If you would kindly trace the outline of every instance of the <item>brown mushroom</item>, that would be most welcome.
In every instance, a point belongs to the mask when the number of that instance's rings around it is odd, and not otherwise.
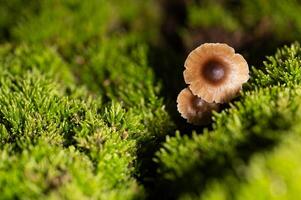
[[[200,98],[192,94],[192,93],[189,88],[184,88],[179,94],[177,98],[177,106],[178,110],[183,118],[187,119],[187,122],[191,123],[195,125],[205,125],[210,123],[211,122],[212,112],[214,111],[218,111],[220,106],[219,104],[213,103],[208,103]]]
[[[229,101],[237,95],[242,88],[242,84],[248,81],[249,77],[249,70],[247,62],[240,54],[236,54],[233,48],[226,44],[216,43],[205,43],[194,50],[189,54],[185,62],[184,78],[193,94],[210,103],[214,102],[219,103],[224,103]]]

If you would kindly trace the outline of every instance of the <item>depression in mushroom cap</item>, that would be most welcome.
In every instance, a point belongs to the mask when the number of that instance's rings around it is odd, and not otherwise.
[[[220,106],[219,104],[213,103],[208,103],[200,98],[192,94],[192,93],[188,88],[184,88],[179,94],[177,100],[177,104],[178,110],[183,118],[187,119],[187,122],[191,123],[195,125],[205,125],[210,123],[213,111],[218,111]]]
[[[188,56],[185,62],[184,78],[193,94],[210,103],[214,102],[219,103],[224,103],[229,101],[237,95],[242,88],[242,84],[248,81],[249,77],[249,69],[246,60],[239,54],[235,53],[234,49],[226,44],[216,43],[206,43],[193,50]]]

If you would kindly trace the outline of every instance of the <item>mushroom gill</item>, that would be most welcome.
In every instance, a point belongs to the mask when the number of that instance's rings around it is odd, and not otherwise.
[[[184,88],[179,94],[177,98],[177,106],[178,110],[183,118],[187,119],[187,122],[191,123],[195,125],[206,125],[210,123],[211,122],[212,112],[214,111],[218,111],[220,106],[219,104],[213,103],[208,103],[200,98],[192,94],[192,93],[189,88]]]

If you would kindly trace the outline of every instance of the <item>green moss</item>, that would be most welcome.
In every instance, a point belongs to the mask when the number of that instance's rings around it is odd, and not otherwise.
[[[176,137],[168,137],[164,147],[157,154],[156,161],[160,164],[159,172],[163,178],[162,183],[169,191],[178,191],[168,194],[175,197],[193,197],[193,194],[204,194],[204,200],[208,197],[216,194],[217,196],[226,194],[229,198],[235,196],[237,192],[236,189],[242,184],[248,173],[246,168],[253,163],[253,156],[262,153],[267,152],[276,147],[290,134],[295,135],[299,133],[295,127],[298,123],[300,118],[300,90],[297,77],[300,72],[299,57],[295,52],[299,52],[300,48],[298,44],[296,44],[278,51],[273,59],[277,61],[263,69],[268,71],[269,76],[259,70],[255,70],[252,76],[273,83],[268,85],[256,83],[261,86],[270,86],[265,88],[256,89],[252,91],[243,93],[240,101],[235,103],[228,109],[220,113],[215,115],[215,118],[212,131],[205,130],[202,135],[194,133],[191,138],[186,135],[177,134]],[[287,76],[276,79],[273,72],[268,70],[271,68],[280,71]],[[207,190],[210,191],[217,184],[211,185],[216,182],[221,182],[222,190],[218,183],[217,192],[210,192],[207,197]],[[290,67],[281,64],[283,62],[295,63]],[[270,191],[262,189],[261,194],[263,195]],[[284,60],[279,60],[280,52],[282,52],[281,57]],[[292,84],[292,79],[297,80]],[[249,192],[246,186],[245,190]]]
[[[245,176],[239,185],[238,179],[228,178],[225,182],[213,181],[208,185],[206,191],[199,199],[254,199],[255,197],[258,199],[294,199],[299,197],[300,183],[299,185],[300,172],[299,174],[300,166],[300,160],[299,156],[300,150],[300,127],[296,126],[293,131],[286,136],[278,147],[269,152],[254,155],[250,161],[249,166],[242,166],[245,170]],[[228,188],[229,184],[237,186],[237,188]]]
[[[189,26],[192,27],[201,27],[205,28],[212,27],[222,27],[231,32],[236,31],[240,28],[239,20],[234,17],[230,12],[225,9],[221,3],[209,1],[205,1],[199,5],[197,4],[192,4],[187,8],[189,9],[188,16]],[[222,19],[222,24],[221,22]]]
[[[300,2],[293,0],[288,0],[284,5],[281,0],[271,1],[256,0],[251,2],[246,0],[242,4],[242,8],[241,10],[242,16],[245,15],[244,17],[241,17],[243,23],[248,26],[253,28],[256,24],[260,23],[268,29],[274,33],[279,40],[291,40],[300,39],[301,24],[300,17]]]
[[[253,87],[265,87],[272,86],[281,85],[289,87],[293,87],[295,85],[299,85],[301,82],[301,49],[299,43],[295,43],[290,46],[286,46],[276,52],[275,56],[271,56],[267,57],[267,61],[264,62],[262,67],[257,68],[253,67],[253,73],[249,84]]]
[[[24,16],[33,12],[39,7],[39,1],[31,0],[3,0],[2,2],[1,0],[0,13],[0,42],[5,41],[12,38],[12,29],[15,27],[24,20]]]
[[[92,198],[101,199],[133,199],[135,191],[139,191],[135,183],[127,180],[126,185],[121,186],[113,185],[117,189],[112,191],[111,184],[106,184],[112,180],[104,178],[102,173],[96,173],[92,163],[89,158],[72,147],[66,148],[62,148],[55,146],[49,146],[48,143],[40,142],[37,145],[33,146],[19,154],[10,155],[6,150],[1,151],[0,177],[1,189],[1,199],[8,199],[15,198],[38,199],[42,198],[49,199],[88,199]]]
[[[129,137],[127,139],[123,138],[124,131],[120,129],[114,129],[107,126],[105,115],[100,115],[97,110],[102,108],[100,102],[94,100],[84,101],[64,97],[59,90],[59,86],[44,78],[38,73],[29,72],[17,77],[3,71],[1,78],[0,100],[1,104],[1,139],[3,156],[10,155],[1,160],[1,171],[7,175],[0,178],[2,194],[2,198],[24,198],[24,191],[27,191],[28,198],[37,198],[45,195],[47,197],[56,196],[63,198],[67,191],[73,188],[80,195],[87,198],[95,196],[99,198],[103,196],[121,198],[124,192],[131,196],[135,195],[141,190],[135,189],[137,185],[131,175],[133,171],[133,162],[135,158],[135,141]],[[14,182],[7,181],[7,177],[14,176],[15,172],[19,174]],[[12,190],[11,184],[18,184],[19,190]],[[119,108],[111,108],[110,112],[117,112]],[[116,194],[115,189],[121,190],[121,194]],[[68,184],[59,183],[65,179]],[[88,171],[82,171],[77,169],[84,169]],[[110,167],[105,163],[110,163]],[[15,165],[12,169],[10,165]],[[127,120],[131,121],[130,116]],[[132,191],[128,190],[133,187]]]
[[[301,49],[299,43],[279,49],[275,55],[269,57],[260,67],[253,67],[250,80],[239,97],[220,113],[215,113],[212,127],[191,134],[188,130],[174,133],[175,123],[166,110],[167,105],[172,108],[167,102],[175,99],[162,99],[162,81],[158,78],[161,72],[160,66],[151,66],[149,61],[151,45],[160,42],[160,28],[169,36],[169,28],[177,17],[167,12],[163,22],[158,1],[122,0],[105,1],[53,0],[32,1],[14,0],[2,2],[0,9],[0,40],[7,42],[0,47],[0,199],[143,199],[147,198],[202,199],[253,199],[253,193],[259,199],[296,199],[300,190],[299,182],[300,161],[300,100]],[[284,5],[282,1],[235,1],[224,1],[207,1],[187,3],[187,19],[185,30],[221,27],[230,32],[254,32],[258,24],[272,31],[278,42],[300,38],[298,2],[290,0]],[[165,57],[171,49],[165,48],[160,57]],[[167,76],[165,83],[177,78]],[[164,23],[168,27],[159,27]],[[165,9],[169,12],[168,4]],[[152,68],[156,68],[156,75]]]
[[[141,161],[136,160],[138,155],[149,151],[148,146],[153,145],[170,131],[173,125],[164,108],[162,99],[157,97],[160,88],[159,84],[155,84],[154,75],[146,65],[145,47],[133,48],[131,59],[119,53],[120,49],[115,53],[108,48],[91,50],[91,68],[87,71],[83,70],[88,76],[93,74],[93,67],[98,70],[96,75],[106,73],[107,75],[92,82],[95,86],[99,85],[101,91],[92,97],[87,91],[77,88],[69,65],[53,49],[40,46],[24,45],[15,48],[9,45],[3,45],[0,51],[0,65],[2,69],[0,75],[0,116],[1,130],[0,139],[2,146],[1,150],[4,157],[1,161],[0,171],[7,174],[1,178],[1,192],[4,198],[71,198],[131,199],[143,196],[143,189],[133,177],[139,175],[138,167]],[[114,71],[107,71],[101,55],[110,55],[111,61],[115,57],[121,58],[114,63]],[[18,174],[13,182],[7,179],[16,173]],[[138,74],[139,70],[144,73],[143,81]],[[11,186],[15,184],[19,185],[16,190],[11,190]],[[101,85],[106,80],[111,83],[103,87]],[[27,179],[27,172],[34,178]],[[74,196],[68,195],[72,189]],[[28,191],[27,196],[23,196],[24,191]],[[48,154],[55,154],[50,159]],[[70,160],[63,160],[70,156]],[[103,103],[102,98],[108,103]],[[133,79],[127,79],[130,75]],[[89,86],[87,81],[88,88],[94,88]]]
[[[148,50],[146,45],[139,44],[131,37],[121,39],[113,38],[107,41],[100,46],[91,46],[81,58],[82,63],[76,63],[77,69],[80,69],[77,73],[81,75],[80,83],[87,85],[89,89],[103,96],[106,101],[120,102],[125,108],[130,110],[134,115],[139,116],[139,120],[144,124],[145,133],[156,133],[157,136],[166,136],[166,130],[170,130],[173,125],[165,109],[162,98],[158,98],[161,87],[160,82],[156,79],[154,74],[147,62],[147,54]]]
[[[23,44],[17,47],[13,47],[13,46],[9,44],[5,44],[0,47],[0,61],[2,69],[7,69],[13,75],[20,75],[26,71],[31,71],[37,69],[44,74],[66,84],[74,84],[75,80],[72,73],[71,73],[68,65],[61,57],[54,48],[45,47],[40,45],[27,45]]]
[[[154,100],[145,99],[144,93],[133,93],[133,100],[128,102],[133,104],[142,101],[140,106],[144,114],[139,113],[129,105],[121,102],[121,97],[109,95],[114,102],[104,106],[98,98],[92,100],[89,96],[77,98],[78,95],[69,94],[66,97],[66,90],[61,90],[61,85],[52,81],[57,78],[63,84],[73,84],[68,66],[54,50],[37,47],[30,47],[25,45],[20,47],[3,46],[1,52],[1,88],[0,92],[1,116],[1,142],[3,146],[3,155],[11,155],[2,160],[4,162],[0,171],[7,174],[1,181],[3,198],[24,198],[23,191],[28,191],[28,198],[49,197],[63,198],[72,190],[76,191],[72,193],[78,198],[86,197],[122,199],[127,198],[131,199],[135,196],[144,194],[132,176],[136,173],[135,168],[137,152],[140,147],[137,142],[153,139],[156,134],[164,134],[163,130],[156,122],[170,124],[168,116],[162,107],[162,101],[153,94]],[[144,63],[145,57],[141,56],[136,58],[137,64],[131,70],[131,63],[124,62],[122,66],[128,66],[132,74],[135,68],[139,69],[138,64]],[[56,163],[56,159],[62,159],[69,156],[74,157],[75,162],[62,160],[62,163]],[[32,166],[28,172],[38,179],[27,179],[27,165]],[[12,183],[7,179],[15,173],[20,173]],[[17,184],[21,187],[11,191],[11,185]],[[87,168],[87,171],[74,172],[75,169]],[[82,164],[90,167],[81,166],[82,158],[88,161]],[[77,156],[70,155],[70,147]],[[47,158],[53,152],[54,158]],[[66,177],[66,183],[59,182]],[[63,158],[57,158],[56,154],[60,154]],[[41,73],[49,77],[45,79]],[[148,87],[152,89],[152,81]],[[152,78],[152,72],[147,76]],[[160,127],[156,133],[156,126]],[[41,150],[45,154],[38,154]],[[40,157],[41,161],[34,161]],[[8,167],[15,164],[14,168]],[[81,93],[82,96],[88,93]],[[72,195],[67,197],[72,199]],[[31,157],[35,160],[30,161]]]
[[[69,58],[84,51],[89,44],[97,44],[101,45],[103,39],[110,37],[112,34],[121,37],[129,32],[145,39],[157,35],[159,28],[159,20],[160,18],[157,3],[150,1],[122,0],[117,3],[113,1],[98,0],[94,1],[66,0],[54,0],[50,1],[44,0],[39,3],[38,13],[30,12],[24,15],[25,21],[12,28],[11,34],[14,39],[20,41],[25,41],[31,43],[45,43],[57,46],[64,56]],[[151,28],[145,25],[146,21],[154,25]]]
[[[288,0],[284,5],[282,0],[257,0],[253,1],[243,0],[235,2],[230,0],[220,0],[212,2],[213,1],[197,1],[188,3],[188,16],[189,28],[195,29],[198,28],[222,28],[229,32],[238,31],[248,33],[253,32],[257,37],[261,34],[267,33],[272,35],[278,41],[295,40],[300,38],[301,25],[300,14],[300,3],[294,0]]]

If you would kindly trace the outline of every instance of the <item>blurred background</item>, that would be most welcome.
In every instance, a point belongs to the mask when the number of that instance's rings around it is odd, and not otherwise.
[[[92,44],[100,44],[109,38],[121,38],[121,40],[139,40],[151,47],[150,56],[156,71],[163,81],[172,73],[182,66],[187,53],[197,46],[205,42],[225,42],[234,47],[238,52],[243,53],[250,64],[258,64],[267,55],[274,52],[278,46],[300,39],[301,35],[301,3],[297,0],[214,0],[127,0],[90,0],[86,1],[74,0],[0,0],[0,43],[11,42],[37,42],[55,45],[64,56],[71,61],[81,60],[75,55]],[[174,91],[174,84],[168,80],[163,83],[169,91]]]
[[[109,59],[115,53],[129,54],[133,48],[143,45],[148,49],[147,54],[149,65],[155,73],[157,80],[163,84],[162,95],[168,103],[168,109],[172,116],[184,126],[178,128],[183,129],[187,128],[185,123],[176,112],[175,99],[180,90],[185,87],[182,75],[184,61],[189,52],[199,45],[206,42],[224,42],[235,48],[237,52],[243,54],[249,64],[259,66],[265,57],[275,52],[277,47],[288,44],[301,38],[301,0],[215,0],[89,0],[84,1],[80,0],[0,0],[0,43],[16,44],[20,43],[49,45],[56,48],[65,61],[71,64],[73,73],[79,85],[86,85],[93,93],[105,90],[107,83],[98,81],[104,76],[103,71],[99,71],[93,63],[89,65],[93,52],[103,48],[106,53],[108,49],[116,49],[114,53],[108,53],[104,55]],[[110,63],[104,63],[107,67]]]

